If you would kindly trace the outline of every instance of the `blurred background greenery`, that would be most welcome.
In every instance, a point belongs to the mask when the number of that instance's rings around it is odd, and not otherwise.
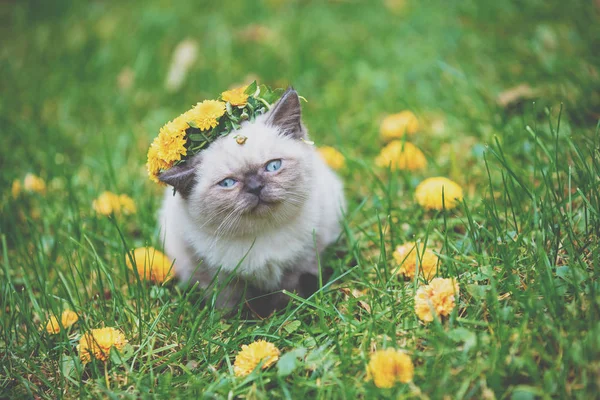
[[[430,1],[422,3],[405,0],[367,1],[255,1],[224,4],[207,1],[153,1],[133,2],[88,1],[5,1],[0,4],[2,47],[0,55],[2,96],[0,108],[3,137],[0,177],[3,187],[28,170],[48,178],[75,174],[85,168],[94,184],[143,184],[143,178],[131,182],[132,170],[141,170],[147,145],[162,124],[204,98],[213,98],[224,89],[253,78],[275,86],[293,85],[309,100],[304,116],[318,144],[335,144],[367,157],[377,148],[377,128],[382,115],[410,108],[422,119],[436,113],[444,116],[447,127],[455,135],[465,134],[487,139],[507,118],[497,100],[500,93],[524,83],[531,86],[523,98],[540,98],[537,109],[562,103],[576,125],[594,125],[600,108],[598,66],[600,42],[596,4],[590,1]],[[175,49],[185,40],[198,52],[179,88],[167,90],[165,84]],[[101,167],[107,157],[111,160],[112,170]]]
[[[532,399],[544,395],[589,398],[598,392],[598,278],[597,226],[600,198],[597,181],[597,124],[600,117],[600,3],[596,1],[521,0],[249,1],[66,1],[0,0],[0,176],[1,298],[6,311],[0,314],[0,396],[56,397],[165,394],[177,386],[182,396],[208,392],[215,397],[372,397],[386,394],[364,383],[365,364],[373,347],[397,346],[408,349],[416,364],[415,386],[400,385],[396,394],[432,397]],[[262,321],[228,323],[174,286],[150,287],[130,282],[124,260],[126,249],[155,243],[155,215],[162,189],[146,179],[146,149],[162,125],[199,102],[252,79],[274,86],[293,86],[309,101],[303,104],[304,118],[315,144],[336,146],[347,157],[347,168],[341,171],[349,201],[348,257],[331,262],[338,275],[351,269],[339,284],[363,294],[370,311],[335,287],[319,294],[314,305],[294,302],[294,311]],[[390,253],[400,242],[427,238],[440,249],[442,274],[461,278],[461,306],[445,324],[422,325],[414,316],[412,298],[417,283],[388,278]],[[50,338],[38,329],[46,318],[68,305],[82,316],[79,327],[119,326],[137,351],[130,367],[111,363],[112,393],[105,385],[102,370],[81,367],[74,348],[80,334]],[[421,129],[411,140],[424,151],[430,166],[420,173],[378,171],[372,163],[382,146],[378,126],[385,115],[409,109],[417,115]],[[235,380],[228,369],[238,348],[258,337],[270,338],[284,351],[304,345],[309,351],[303,373],[280,377],[273,369],[249,380]],[[426,176],[448,176],[465,188],[467,202],[453,213],[426,213],[413,200],[413,187]],[[92,212],[91,202],[106,189],[133,197],[139,212],[126,218],[110,219]],[[13,200],[9,187],[28,173],[39,175],[48,183],[47,195],[27,194]],[[560,135],[554,129],[561,114]]]

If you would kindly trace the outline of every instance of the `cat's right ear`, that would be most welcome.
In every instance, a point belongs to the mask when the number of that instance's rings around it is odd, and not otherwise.
[[[196,167],[199,163],[199,157],[187,161],[184,163],[173,167],[161,173],[158,177],[160,181],[171,186],[184,198],[188,197],[196,181]]]
[[[267,114],[267,124],[279,128],[282,133],[287,136],[291,136],[299,139],[306,137],[306,132],[301,121],[301,108],[299,96],[295,90],[289,87],[279,100]]]

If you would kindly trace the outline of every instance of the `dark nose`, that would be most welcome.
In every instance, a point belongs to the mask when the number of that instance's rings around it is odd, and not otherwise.
[[[247,192],[258,196],[263,188],[264,186],[263,182],[262,181],[259,177],[253,175],[249,177],[246,181],[245,186]]]

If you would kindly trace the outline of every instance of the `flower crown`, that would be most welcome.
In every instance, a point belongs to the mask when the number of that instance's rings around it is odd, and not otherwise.
[[[217,100],[205,100],[163,126],[149,148],[147,158],[147,166],[148,174],[151,180],[160,184],[159,175],[172,167],[183,163],[221,137],[227,135],[234,130],[239,129],[242,122],[247,120],[252,121],[258,116],[267,112],[282,93],[283,89],[272,89],[265,85],[258,85],[255,80],[249,85],[223,92]],[[245,137],[237,137],[237,142],[242,145],[245,141]]]

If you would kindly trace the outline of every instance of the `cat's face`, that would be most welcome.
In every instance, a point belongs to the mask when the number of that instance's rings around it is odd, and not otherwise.
[[[286,98],[282,98],[272,111],[250,123],[243,124],[241,129],[217,140],[197,156],[193,164],[192,181],[187,183],[192,186],[184,189],[190,215],[196,224],[207,230],[214,230],[216,235],[232,235],[249,233],[288,223],[299,215],[307,197],[312,177],[312,166],[311,162],[314,151],[310,145],[301,140],[306,135],[300,122],[299,102],[287,108],[281,103]],[[240,145],[235,138],[237,134],[247,138],[244,144]],[[294,123],[289,122],[289,115],[294,119]],[[297,104],[298,110],[294,109]]]
[[[232,134],[222,138],[212,144],[203,155],[196,176],[196,184],[189,197],[190,213],[197,222],[225,232],[236,229],[248,230],[247,224],[270,225],[284,223],[298,214],[307,196],[311,171],[309,145],[288,136],[281,136],[276,128],[257,122],[243,127],[237,134],[247,136],[246,144],[238,145]]]

